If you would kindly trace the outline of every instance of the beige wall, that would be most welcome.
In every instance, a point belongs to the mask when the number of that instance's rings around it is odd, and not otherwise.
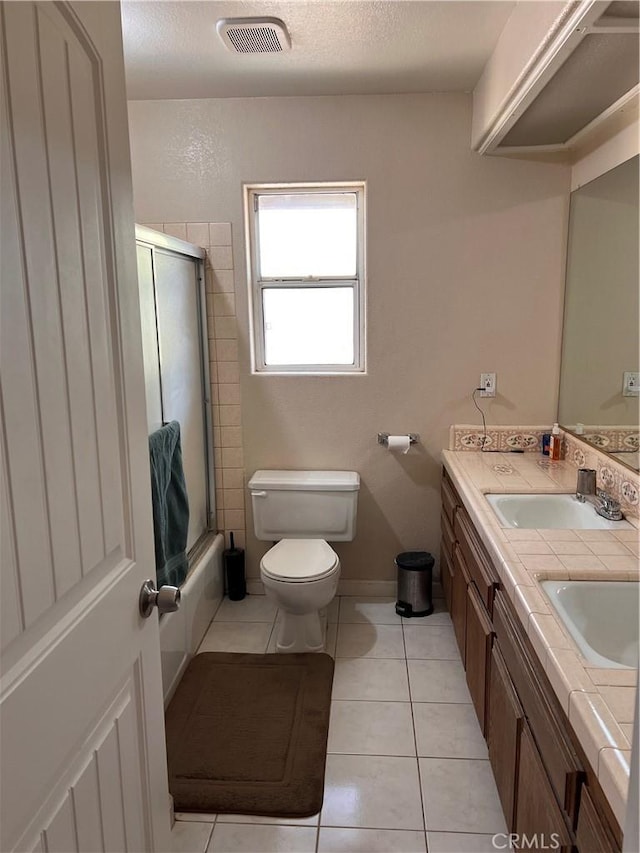
[[[450,423],[480,421],[469,397],[482,371],[497,371],[498,397],[485,403],[489,423],[549,423],[556,412],[570,167],[477,156],[470,151],[471,97],[460,94],[133,102],[130,107],[135,204],[138,221],[231,221],[233,229],[245,471],[249,474],[262,467],[355,469],[362,477],[357,540],[336,547],[342,558],[344,578],[388,580],[394,577],[393,555],[411,547],[438,552],[440,452],[447,444]],[[250,375],[241,182],[344,180],[367,180],[368,292],[368,375],[347,377],[279,377]],[[407,456],[393,455],[376,444],[377,431],[418,432],[423,442]],[[265,546],[253,540],[248,506],[248,575],[257,576],[257,561]]]

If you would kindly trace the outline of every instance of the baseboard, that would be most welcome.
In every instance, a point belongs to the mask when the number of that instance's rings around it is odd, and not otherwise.
[[[246,579],[246,590],[248,594],[253,595],[265,595],[263,583],[258,579]]]
[[[397,581],[354,580],[344,579],[339,581],[337,595],[342,596],[377,597],[396,598]],[[252,595],[264,595],[264,588],[262,582],[257,579],[247,579],[246,584],[248,593]],[[443,597],[442,589],[437,579],[434,579],[433,588],[433,598]]]
[[[343,579],[339,581],[337,594],[341,596],[382,597],[395,597],[397,585],[395,581],[355,580]]]
[[[383,597],[395,597],[396,591],[396,581],[350,580],[339,580],[337,595],[342,596]],[[256,579],[247,579],[246,584],[248,593],[254,595],[260,595],[264,594],[264,588],[262,582]]]

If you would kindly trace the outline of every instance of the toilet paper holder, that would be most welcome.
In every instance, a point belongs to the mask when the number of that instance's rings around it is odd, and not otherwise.
[[[379,432],[377,435],[377,443],[381,445],[387,446],[390,434],[391,433],[385,432]],[[413,433],[408,434],[410,445],[417,444],[419,441],[419,434]]]

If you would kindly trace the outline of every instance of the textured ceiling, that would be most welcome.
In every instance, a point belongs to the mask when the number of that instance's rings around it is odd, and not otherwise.
[[[376,0],[311,0],[288,2],[240,2],[123,0],[122,10],[128,94],[130,99],[173,99],[305,95],[472,91],[515,4],[506,0],[469,0]],[[283,19],[292,38],[292,50],[286,54],[230,54],[216,34],[216,21],[223,17],[244,17],[263,14]]]

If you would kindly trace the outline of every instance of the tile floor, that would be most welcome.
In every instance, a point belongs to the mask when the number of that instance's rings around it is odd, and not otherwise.
[[[436,612],[423,620],[407,620],[396,616],[392,599],[341,597],[330,606],[327,649],[336,659],[326,771],[324,804],[320,815],[296,821],[234,815],[177,814],[173,832],[174,853],[270,853],[283,850],[292,853],[426,853],[494,853],[492,834],[507,832],[484,743],[470,699],[451,624],[442,599],[435,599]],[[275,640],[276,610],[264,596],[250,596],[240,602],[223,601],[203,641],[199,651],[272,652]]]

